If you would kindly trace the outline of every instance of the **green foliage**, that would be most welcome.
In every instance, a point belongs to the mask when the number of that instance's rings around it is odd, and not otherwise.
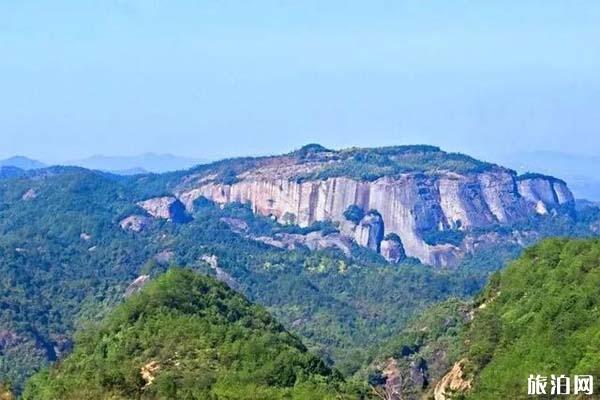
[[[298,338],[290,334],[261,307],[252,304],[222,284],[188,270],[173,269],[150,284],[142,291],[117,308],[99,326],[90,328],[79,335],[75,351],[55,368],[47,370],[32,378],[23,395],[24,399],[138,398],[143,399],[168,399],[172,398],[201,399],[253,398],[272,399],[296,398],[333,399],[338,388],[342,383],[340,376],[307,351]]]
[[[440,230],[430,230],[422,232],[422,237],[425,242],[431,245],[446,244],[451,244],[456,246],[460,246],[465,236],[465,232],[461,230],[456,229]]]
[[[389,233],[385,235],[384,240],[395,241],[393,242],[401,243],[401,239],[400,238],[397,234],[393,233]]]
[[[403,173],[412,172],[425,172],[432,173],[449,170],[459,173],[471,173],[487,171],[498,167],[492,164],[486,163],[458,153],[447,153],[434,146],[417,145],[415,146],[397,146],[378,148],[353,148],[340,151],[336,153],[336,163],[326,163],[320,171],[297,177],[300,180],[324,179],[342,176],[362,180],[372,181],[384,176],[396,176]]]
[[[600,371],[597,361],[600,356],[600,299],[598,295],[600,284],[600,240],[580,240],[550,239],[526,250],[521,258],[513,263],[503,272],[494,276],[484,293],[476,300],[481,304],[466,334],[468,346],[466,355],[471,364],[470,368],[475,377],[474,390],[466,397],[476,399],[517,398],[525,397],[527,389],[527,377],[531,374],[599,375]]]
[[[365,214],[363,210],[359,207],[355,204],[351,205],[345,210],[343,214],[346,220],[353,222],[357,224],[361,221]]]
[[[392,339],[382,344],[376,352],[377,356],[368,367],[361,370],[356,376],[360,379],[367,379],[372,387],[385,384],[385,379],[380,379],[377,383],[374,378],[382,375],[382,368],[390,357],[394,359],[401,375],[407,377],[404,383],[404,394],[410,398],[420,398],[425,393],[432,389],[432,385],[446,372],[458,358],[463,350],[464,330],[472,308],[470,304],[457,299],[450,299],[433,306],[414,319]],[[423,380],[411,380],[416,366],[421,372]]]

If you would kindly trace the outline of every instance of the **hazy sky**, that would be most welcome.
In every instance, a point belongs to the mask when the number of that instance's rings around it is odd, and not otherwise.
[[[127,155],[151,151],[206,158],[248,154],[280,153],[313,141],[332,147],[426,143],[487,158],[504,153],[536,149],[600,155],[600,1],[581,1],[421,1],[301,1],[55,0],[0,1],[0,158],[20,153],[47,161],[67,160],[96,154]]]

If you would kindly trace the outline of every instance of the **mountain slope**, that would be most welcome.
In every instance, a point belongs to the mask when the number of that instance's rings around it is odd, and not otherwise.
[[[154,399],[180,398],[195,399],[279,399],[283,398],[304,399],[333,399],[341,379],[320,360],[309,353],[299,340],[274,321],[263,308],[253,305],[221,283],[186,270],[173,269],[150,284],[119,307],[97,328],[86,332],[80,336],[73,353],[54,368],[39,374],[32,379],[23,395],[23,399],[100,399],[131,398]]]
[[[479,309],[466,334],[469,345],[466,354],[466,368],[475,373],[472,392],[466,397],[476,399],[511,398],[524,397],[527,392],[527,377],[531,374],[538,374],[550,377],[551,374],[572,376],[577,374],[598,376],[600,372],[600,296],[598,296],[600,284],[600,240],[576,240],[554,239],[545,241],[525,251],[524,255],[504,271],[493,278],[482,296],[478,299]]]
[[[600,298],[597,291],[600,286],[600,240],[548,239],[526,250],[521,257],[504,270],[494,275],[485,289],[471,305],[450,301],[433,307],[402,331],[400,335],[388,343],[370,369],[371,383],[381,392],[394,392],[403,394],[388,397],[392,400],[421,398],[425,394],[440,399],[518,399],[527,397],[529,375],[547,376],[547,394],[550,394],[550,376],[563,374],[572,379],[576,374],[597,376],[600,372],[600,318]]]

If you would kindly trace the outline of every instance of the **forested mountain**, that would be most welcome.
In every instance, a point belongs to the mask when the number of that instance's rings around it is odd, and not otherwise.
[[[89,399],[266,399],[335,399],[342,388],[343,381],[340,374],[333,371],[315,356],[309,353],[298,338],[290,334],[261,307],[253,305],[223,284],[188,270],[172,269],[111,312],[104,322],[90,326],[79,335],[74,352],[56,367],[39,373],[31,379],[23,395],[24,399],[72,400]]]
[[[509,170],[429,146],[407,146],[378,149],[352,149],[335,152],[313,145],[283,156],[225,160],[184,171],[127,177],[72,167],[55,167],[6,175],[0,181],[0,381],[20,391],[27,377],[43,366],[60,359],[71,351],[73,331],[103,316],[121,302],[131,283],[154,279],[175,264],[221,280],[253,302],[264,306],[286,329],[300,337],[308,349],[344,375],[351,376],[370,362],[378,347],[394,338],[418,312],[449,298],[468,299],[482,288],[490,275],[525,246],[549,235],[586,236],[600,230],[600,212],[594,204],[575,205],[564,182],[555,178],[529,174],[520,177]],[[433,251],[435,266],[422,263],[417,248]],[[490,177],[502,177],[506,191],[490,191]],[[393,205],[394,214],[375,206],[379,204]],[[408,203],[402,193],[411,194]]]
[[[425,394],[434,395],[436,399],[452,398],[465,399],[510,399],[526,398],[528,393],[528,379],[530,375],[546,377],[546,394],[551,395],[551,376],[564,375],[570,379],[569,393],[574,394],[574,375],[597,377],[600,372],[598,339],[600,335],[598,286],[600,288],[600,240],[588,240],[548,239],[524,252],[522,256],[503,271],[494,274],[485,289],[472,303],[449,301],[433,307],[383,347],[378,358],[365,373],[369,373],[369,381],[382,393],[392,394],[389,399],[417,399]]]

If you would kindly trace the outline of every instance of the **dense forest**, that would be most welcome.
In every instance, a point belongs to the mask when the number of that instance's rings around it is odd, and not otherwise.
[[[315,356],[309,353],[298,338],[290,334],[261,307],[252,304],[223,284],[188,270],[172,269],[118,307],[101,323],[90,326],[79,334],[74,352],[56,367],[39,373],[31,379],[23,395],[23,399],[199,399],[335,399],[342,389],[343,381],[340,374],[333,371]]]
[[[392,388],[402,394],[403,398],[414,399],[432,395],[441,388],[439,382],[456,365],[454,380],[466,390],[455,391],[453,399],[514,399],[527,397],[529,375],[547,377],[546,394],[550,395],[552,375],[559,376],[563,374],[571,379],[570,393],[573,394],[574,375],[596,376],[600,373],[598,361],[600,356],[597,341],[600,335],[598,288],[600,284],[600,240],[548,239],[528,249],[504,270],[493,275],[485,289],[471,301],[465,302],[452,299],[434,306],[406,326],[398,335],[382,345],[375,360],[359,374],[361,378],[380,388],[381,393]],[[400,383],[391,381],[391,372],[408,379]]]

